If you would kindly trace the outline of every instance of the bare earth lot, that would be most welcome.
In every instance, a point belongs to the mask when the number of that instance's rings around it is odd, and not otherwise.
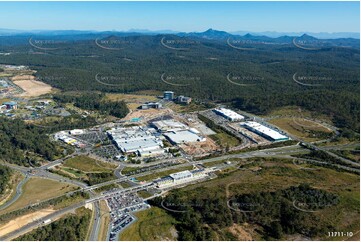
[[[0,236],[3,236],[16,230],[30,223],[35,220],[38,220],[54,212],[56,210],[50,209],[43,209],[33,213],[27,214],[23,216],[17,217],[18,218],[12,220],[5,224],[0,226]]]
[[[49,93],[52,91],[52,87],[49,85],[40,81],[35,80],[35,77],[31,75],[18,75],[14,77],[13,76],[12,80],[14,84],[18,86],[26,92],[23,93],[18,95],[23,97],[25,96],[28,97],[34,97]]]

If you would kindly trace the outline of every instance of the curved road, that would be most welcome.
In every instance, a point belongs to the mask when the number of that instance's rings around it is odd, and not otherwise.
[[[15,197],[14,195],[11,199],[0,206],[0,209],[5,209],[11,205],[21,196],[22,192],[22,188],[24,184],[28,181],[30,177],[26,175],[24,179],[18,184],[16,188],[16,192]]]

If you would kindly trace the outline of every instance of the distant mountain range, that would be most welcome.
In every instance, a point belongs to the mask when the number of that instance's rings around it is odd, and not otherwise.
[[[209,29],[203,32],[180,32],[169,30],[163,30],[153,31],[145,29],[131,29],[127,31],[103,31],[81,30],[29,30],[31,31],[8,29],[4,29],[0,28],[0,36],[8,36],[31,35],[56,36],[73,35],[86,35],[101,34],[99,35],[112,34],[122,36],[131,35],[129,36],[140,35],[147,35],[168,34],[172,34],[185,37],[196,37],[208,39],[221,39],[228,38],[234,36],[240,36],[247,37],[247,35],[254,37],[259,36],[273,38],[277,38],[286,36],[297,37],[306,34],[313,37],[320,39],[328,39],[349,38],[360,39],[360,33],[350,32],[341,32],[329,33],[323,32],[319,33],[305,32],[279,32],[271,31],[263,32],[241,31],[228,32],[219,30]]]

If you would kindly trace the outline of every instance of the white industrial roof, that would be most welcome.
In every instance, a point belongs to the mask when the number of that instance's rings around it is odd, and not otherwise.
[[[153,148],[155,149],[160,147],[161,146],[161,142],[160,140],[152,139],[141,139],[143,140],[135,139],[131,139],[127,140],[123,139],[115,139],[115,141],[120,149],[125,152],[133,152],[139,149],[148,149]]]
[[[266,135],[275,140],[288,138],[287,136],[283,135],[278,132],[263,125],[257,122],[251,121],[246,121],[248,122],[244,122],[244,126],[245,125]]]
[[[237,113],[232,110],[223,108],[214,109],[216,110],[216,111],[221,113],[226,116],[232,119],[240,119],[238,120],[244,119],[244,116],[241,115]]]
[[[203,141],[204,139],[204,138],[195,133],[188,130],[183,130],[179,131],[176,131],[165,133],[164,136],[168,137],[170,140],[177,144],[182,143],[192,142]]]
[[[141,149],[144,150],[154,150],[158,149],[163,146],[162,141],[158,138],[152,135],[154,129],[148,129],[145,127],[137,126],[132,127],[120,128],[114,128],[107,132],[109,133],[117,144],[118,147],[124,152],[134,152]]]
[[[184,170],[186,171],[183,171],[171,174],[169,176],[176,180],[179,179],[181,179],[188,176],[192,176],[193,174],[188,170]]]

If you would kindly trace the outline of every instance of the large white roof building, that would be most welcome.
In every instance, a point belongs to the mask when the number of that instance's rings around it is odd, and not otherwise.
[[[218,108],[214,109],[214,112],[218,114],[231,121],[240,121],[244,119],[244,116],[241,115],[237,113],[232,110],[223,108]]]
[[[280,133],[257,122],[252,121],[248,121],[241,124],[241,125],[245,126],[248,129],[264,137],[273,141],[282,141],[290,139],[287,136],[283,135]]]
[[[137,152],[141,155],[142,154],[159,153],[163,146],[163,142],[159,138],[154,135],[155,131],[154,129],[149,129],[145,127],[135,126],[134,127],[120,128],[114,128],[107,132],[112,138],[116,144],[119,149],[124,153],[130,153]]]
[[[190,128],[186,125],[182,123],[172,119],[167,119],[169,120],[162,120],[153,122],[152,125],[156,127],[156,129],[157,129],[163,132],[175,131],[180,130],[185,130]]]
[[[180,131],[176,131],[164,133],[163,135],[169,139],[172,143],[178,144],[194,142],[198,142],[205,141],[206,139],[196,133],[189,130],[182,130]]]

